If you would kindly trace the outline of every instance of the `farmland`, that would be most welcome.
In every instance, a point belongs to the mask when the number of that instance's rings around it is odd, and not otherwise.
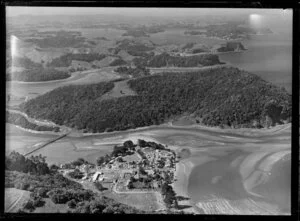
[[[30,99],[54,89],[63,86],[73,84],[86,84],[95,83],[99,82],[112,80],[120,78],[120,76],[113,72],[114,67],[107,67],[105,68],[72,73],[72,75],[69,79],[59,80],[47,82],[27,83],[21,82],[6,82],[7,87],[7,91],[8,91],[15,96],[23,97],[23,96],[28,98],[26,99]]]

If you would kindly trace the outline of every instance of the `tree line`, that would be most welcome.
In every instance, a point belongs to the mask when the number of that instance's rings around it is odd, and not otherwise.
[[[117,68],[114,71],[121,74],[130,75],[134,77],[135,78],[139,77],[148,76],[150,75],[150,73],[149,69],[148,69],[144,67],[137,67],[133,68],[131,67],[121,66]]]
[[[32,82],[47,81],[63,79],[67,78],[71,76],[69,72],[64,71],[60,71],[54,68],[32,68],[30,69],[26,69],[19,72],[7,73],[6,76],[6,80],[9,81],[15,81]]]
[[[55,126],[51,126],[39,125],[29,122],[24,116],[20,114],[7,111],[6,112],[6,122],[9,123],[20,126],[20,127],[33,130],[40,131],[50,131],[59,132],[60,130],[60,128]]]
[[[15,151],[12,151],[6,158],[5,164],[5,168],[8,170],[17,171],[26,173],[30,173],[38,175],[43,175],[47,174],[51,171],[50,170],[46,162],[44,157],[40,155],[36,156],[32,156],[28,158],[27,158],[23,155]]]
[[[125,65],[128,63],[121,58],[118,58],[116,59],[109,64],[109,66],[118,66]]]

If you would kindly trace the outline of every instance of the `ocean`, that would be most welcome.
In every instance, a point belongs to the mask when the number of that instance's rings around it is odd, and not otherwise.
[[[228,53],[220,54],[220,60],[232,65],[253,73],[258,75],[264,79],[286,89],[290,94],[292,91],[292,35],[291,30],[287,29],[275,30],[277,29],[271,28],[274,34],[260,35],[251,35],[249,39],[242,41],[242,43],[248,50],[244,51],[240,53]]]

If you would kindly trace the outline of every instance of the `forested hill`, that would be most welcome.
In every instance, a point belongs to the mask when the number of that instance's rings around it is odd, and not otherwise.
[[[92,132],[98,132],[128,129],[163,123],[175,116],[180,116],[184,114],[191,114],[199,119],[201,123],[212,126],[227,125],[237,127],[264,127],[290,120],[291,112],[291,96],[285,90],[263,80],[258,76],[240,70],[236,68],[223,67],[221,68],[189,73],[166,73],[134,79],[128,82],[130,87],[137,92],[138,96],[125,96],[112,99],[102,100],[98,98],[113,87],[112,83],[101,83],[87,86],[77,85],[56,89],[41,96],[31,100],[20,107],[31,117],[48,119],[58,124],[63,124]]]

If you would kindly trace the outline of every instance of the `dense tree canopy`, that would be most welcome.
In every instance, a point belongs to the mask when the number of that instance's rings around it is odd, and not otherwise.
[[[118,58],[116,59],[109,64],[111,66],[115,66],[126,65],[127,63],[127,62],[120,58]]]
[[[42,175],[48,174],[50,171],[44,157],[40,155],[36,156],[32,156],[28,158],[27,158],[23,155],[17,152],[13,151],[6,158],[6,160],[5,165],[7,170],[16,171],[35,174]]]
[[[160,124],[176,116],[188,113],[202,119],[202,123],[206,125],[219,126],[223,125],[251,127],[256,126],[265,126],[266,116],[271,117],[272,125],[276,122],[280,123],[291,116],[291,96],[283,89],[266,82],[256,75],[245,72],[235,68],[224,68],[220,68],[188,73],[166,73],[139,78],[128,81],[129,86],[136,92],[138,96],[127,96],[111,99],[101,100],[97,99],[106,92],[113,88],[113,82],[90,85],[81,85],[58,88],[41,96],[31,100],[22,105],[21,109],[30,116],[50,120],[58,124],[63,124],[93,132],[103,132],[108,129],[113,130],[123,130],[151,125]]]

